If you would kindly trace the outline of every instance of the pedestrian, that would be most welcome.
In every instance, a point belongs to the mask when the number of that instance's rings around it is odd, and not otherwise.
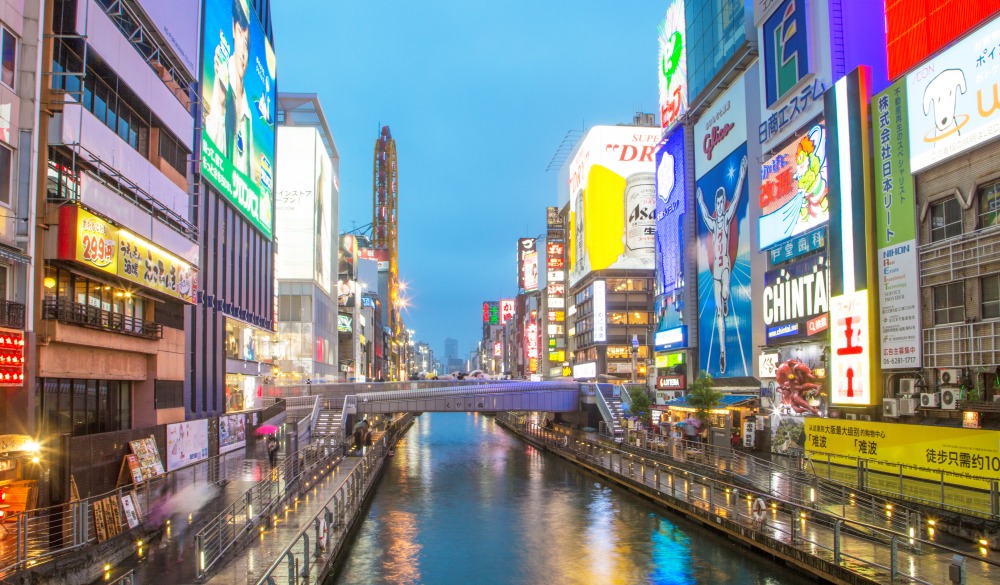
[[[266,443],[270,467],[273,471],[274,467],[275,469],[278,450],[278,442],[273,436],[269,436]]]

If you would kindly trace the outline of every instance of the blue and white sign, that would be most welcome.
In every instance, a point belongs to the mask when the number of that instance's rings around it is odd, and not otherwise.
[[[657,331],[654,336],[654,351],[659,352],[668,351],[687,347],[687,326],[680,326],[672,329],[661,331]]]
[[[810,73],[809,28],[806,16],[806,0],[783,0],[763,23],[763,49],[761,55],[765,80],[765,104],[768,108],[784,97]]]
[[[829,267],[825,254],[820,254],[768,271],[765,275],[761,305],[768,343],[812,336],[829,330]]]
[[[826,244],[826,228],[823,227],[786,241],[783,245],[772,248],[767,252],[772,266],[786,262],[824,248]]]
[[[683,219],[686,212],[686,193],[685,134],[684,127],[680,127],[661,143],[655,154],[656,162],[656,260],[660,278],[661,293],[668,293],[682,286],[684,264],[683,241]]]

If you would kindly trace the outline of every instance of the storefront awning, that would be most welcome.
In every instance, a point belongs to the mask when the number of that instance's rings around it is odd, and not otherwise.
[[[738,406],[757,399],[757,395],[733,395],[724,395],[720,401],[718,408],[723,409]],[[682,397],[673,399],[664,403],[662,406],[680,408],[696,408],[687,402],[687,396]]]
[[[723,392],[748,392],[757,393],[761,387],[760,381],[752,376],[745,376],[741,377],[717,378],[712,378],[712,387]]]

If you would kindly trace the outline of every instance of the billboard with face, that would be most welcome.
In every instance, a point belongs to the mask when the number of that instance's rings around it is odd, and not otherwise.
[[[761,215],[759,222],[759,248],[763,250],[824,224],[829,220],[828,186],[825,127],[818,123],[805,134],[780,151],[761,166],[761,189],[759,200]]]
[[[275,138],[274,124],[276,99],[276,60],[275,53],[258,19],[246,0],[206,0],[204,21],[204,45],[201,58],[203,123],[202,136],[201,171],[211,184],[269,240],[273,236],[272,199],[272,185]]]
[[[578,148],[570,165],[570,236],[569,257],[571,286],[592,271],[611,269],[653,269],[655,250],[655,175],[654,152],[660,137],[658,129],[618,126],[596,126],[589,131]]]

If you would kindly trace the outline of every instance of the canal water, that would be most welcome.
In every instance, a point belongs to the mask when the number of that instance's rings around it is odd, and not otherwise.
[[[377,488],[370,509],[341,567],[327,585],[416,584],[439,585],[504,585],[551,583],[560,585],[707,584],[760,585],[803,585],[813,581],[737,546],[698,525],[688,522],[555,456],[536,450],[497,425],[492,417],[462,413],[424,413],[399,443]]]

